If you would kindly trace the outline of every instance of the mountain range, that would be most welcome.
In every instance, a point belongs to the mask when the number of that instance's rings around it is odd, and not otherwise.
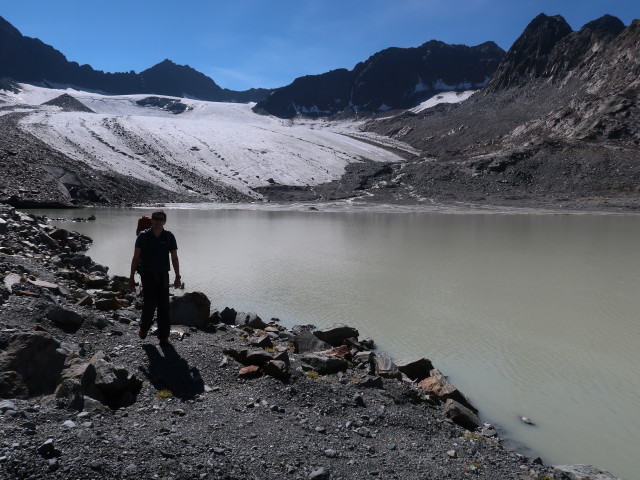
[[[298,78],[292,84],[278,89],[255,106],[254,111],[289,118],[300,114],[324,116],[333,115],[347,110],[373,112],[410,108],[442,91],[476,90],[485,86],[506,53],[492,41],[473,47],[462,45],[450,45],[433,40],[415,48],[390,48],[377,53],[364,62],[359,63],[351,70],[341,69],[322,74]]]
[[[212,79],[188,66],[178,65],[168,59],[139,73],[132,71],[124,73],[107,73],[94,69],[90,66],[68,61],[61,52],[37,39],[24,36],[12,25],[0,16],[0,78],[8,77],[16,81],[49,85],[71,85],[86,89],[99,91],[111,94],[130,94],[147,93],[183,97],[192,97],[210,101],[255,102],[265,98],[272,90],[258,88],[245,91],[235,91],[221,88]]]
[[[617,18],[607,15],[573,31],[563,17],[541,14],[532,21],[506,53],[490,41],[474,47],[431,41],[412,49],[386,49],[353,67],[297,79],[281,89],[229,92],[196,70],[165,61],[143,72],[108,74],[66,60],[63,54],[35,39],[24,37],[4,20],[0,20],[0,88],[7,92],[19,92],[26,87],[18,82],[55,86],[61,84],[112,94],[139,94],[134,99],[103,97],[66,91],[72,98],[53,98],[61,93],[34,93],[48,106],[29,105],[34,114],[20,113],[19,93],[6,93],[8,104],[0,108],[16,112],[3,118],[7,142],[0,138],[7,197],[17,204],[24,192],[36,192],[36,187],[15,189],[24,179],[12,182],[20,167],[9,171],[17,156],[23,158],[22,167],[38,163],[13,140],[16,135],[27,135],[22,144],[63,155],[65,169],[29,177],[41,179],[58,171],[57,181],[88,161],[85,154],[93,152],[92,168],[81,175],[99,179],[102,170],[116,169],[108,180],[112,192],[118,192],[118,182],[134,182],[120,198],[135,201],[130,191],[147,192],[147,198],[173,198],[207,192],[223,202],[259,197],[272,200],[322,200],[352,198],[395,203],[456,202],[563,208],[640,208],[640,20],[626,26]],[[243,123],[251,132],[277,131],[280,139],[268,144],[253,144],[249,137],[232,139],[234,150],[220,156],[222,142],[227,149],[231,137],[221,138],[212,130],[201,131],[196,120],[211,121],[229,115],[239,122],[233,129],[233,136],[242,135]],[[126,125],[120,117],[96,118],[94,111],[100,115],[170,115],[175,119],[170,136],[182,139],[160,147],[163,136],[150,121]],[[336,138],[286,132],[285,127],[328,131],[391,151],[383,162],[379,150],[358,154],[355,145],[337,147]],[[198,116],[197,111],[214,111],[192,99],[247,102],[256,100],[254,119],[248,110],[214,108],[215,116]],[[153,158],[161,156],[172,174],[152,187],[135,183],[155,178],[149,174],[135,174],[125,165],[140,161],[138,172],[152,168],[161,173],[164,167]],[[54,108],[76,112],[72,120],[85,140],[74,140],[69,124],[63,128]],[[347,161],[326,169],[320,163],[332,160],[331,156],[315,161],[307,146],[312,145]],[[285,159],[301,159],[306,174],[296,176],[294,164],[280,171],[277,163]],[[104,197],[95,185],[74,199],[88,202]],[[252,161],[253,176],[239,177],[245,166],[233,161]],[[468,90],[451,101],[449,90]],[[184,98],[182,100],[143,96],[150,94]],[[277,124],[278,117],[290,119],[290,124]],[[148,144],[144,149],[131,147],[132,137],[137,145]],[[194,142],[185,154],[183,149],[191,137]],[[329,122],[319,122],[312,117],[328,117]],[[286,154],[277,144],[286,140]],[[184,161],[177,171],[170,166]],[[109,159],[95,157],[98,150]],[[57,196],[49,191],[48,202]],[[144,156],[152,149],[156,157]],[[150,145],[144,138],[156,138]]]

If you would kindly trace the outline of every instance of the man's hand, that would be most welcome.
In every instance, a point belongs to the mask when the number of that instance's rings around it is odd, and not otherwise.
[[[135,281],[133,277],[130,277],[129,280],[128,284],[128,288],[133,291],[136,287]]]
[[[181,279],[180,277],[176,277],[173,284],[174,288],[178,289],[179,288],[181,287]]]

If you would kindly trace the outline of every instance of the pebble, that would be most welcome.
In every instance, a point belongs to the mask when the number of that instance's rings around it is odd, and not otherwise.
[[[324,467],[320,467],[315,470],[309,474],[308,479],[313,480],[323,480],[330,479],[330,474],[329,470],[325,469]]]

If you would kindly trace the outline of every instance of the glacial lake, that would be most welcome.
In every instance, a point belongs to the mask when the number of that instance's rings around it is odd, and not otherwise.
[[[483,420],[492,423],[521,453],[541,457],[546,464],[594,464],[628,480],[639,477],[640,425],[640,215],[575,215],[341,211],[285,211],[275,208],[207,206],[169,207],[166,228],[177,236],[182,275],[188,289],[206,292],[214,308],[234,307],[238,311],[256,312],[264,319],[278,317],[284,325],[311,324],[321,327],[339,321],[359,328],[361,336],[375,339],[378,349],[394,357],[425,356],[476,404]],[[88,254],[96,261],[110,267],[110,274],[128,274],[135,236],[136,218],[152,210],[124,209],[40,210],[51,218],[96,215],[97,221],[83,223],[53,222],[62,227],[88,234],[95,241]],[[522,424],[520,416],[530,417],[537,426]]]

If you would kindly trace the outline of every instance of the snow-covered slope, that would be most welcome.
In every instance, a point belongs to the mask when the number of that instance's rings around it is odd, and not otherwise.
[[[148,95],[111,96],[70,89],[50,89],[21,84],[22,91],[16,94],[5,92],[1,98],[16,110],[24,111],[26,105],[34,107],[21,121],[21,126],[52,147],[99,170],[109,170],[151,182],[173,191],[194,192],[207,195],[210,182],[220,182],[255,197],[252,188],[273,183],[292,185],[313,185],[339,179],[348,163],[366,159],[379,162],[400,161],[400,157],[387,150],[349,136],[357,130],[354,123],[337,124],[320,121],[298,123],[255,114],[251,110],[252,104],[216,103],[185,99],[178,99],[188,107],[183,113],[175,114],[157,107],[142,106],[136,103]],[[71,95],[95,112],[65,112],[59,107],[41,105],[63,94]],[[380,144],[388,144],[389,139],[382,137]]]

